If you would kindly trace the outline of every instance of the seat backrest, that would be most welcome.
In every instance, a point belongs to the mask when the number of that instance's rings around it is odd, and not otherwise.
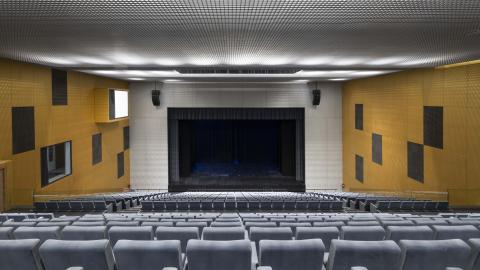
[[[245,239],[245,229],[242,227],[206,227],[208,228],[204,228],[202,235],[202,239],[207,240],[227,241],[230,240],[240,240]]]
[[[330,248],[331,241],[339,238],[339,229],[336,227],[299,227],[298,229],[297,227],[295,239],[297,240],[312,239],[320,239],[322,240],[326,250],[328,251]]]
[[[45,240],[52,239],[60,239],[60,234],[61,228],[57,226],[55,227],[18,227],[13,233],[15,239],[39,239],[42,244]]]
[[[273,228],[263,227],[250,227],[249,234],[251,242],[252,241],[254,241],[257,249],[258,250],[260,240],[291,240],[293,236],[293,233],[290,227],[277,227]]]
[[[347,240],[370,241],[379,241],[384,239],[385,235],[385,230],[380,226],[343,226],[340,231],[340,239]]]
[[[395,241],[397,244],[401,240],[433,240],[433,231],[430,227],[426,226],[388,226],[386,229],[386,239]]]
[[[103,221],[75,221],[70,225],[75,226],[104,226],[105,224],[105,222]]]
[[[434,240],[456,239],[460,239],[466,241],[471,238],[480,238],[480,232],[475,226],[471,225],[450,225],[452,226],[444,225],[433,225],[432,227],[434,231]]]
[[[325,251],[325,247],[321,239],[306,239],[304,240],[261,240],[259,244],[259,260],[260,266],[269,266],[276,270],[322,270],[323,264],[323,256]]]
[[[107,239],[107,230],[106,226],[65,226],[61,233],[61,238],[64,240],[94,240]]]
[[[38,222],[36,225],[36,227],[48,227],[57,226],[62,228],[71,224],[71,222],[69,221],[56,221],[52,222],[50,221],[46,221],[44,222]]]
[[[201,234],[204,228],[208,226],[207,222],[200,222],[192,221],[188,221],[186,222],[178,222],[176,223],[176,227],[195,227],[199,228],[199,233]]]
[[[414,226],[415,224],[410,220],[381,220],[380,222],[385,229],[388,226]]]
[[[459,239],[451,239],[449,240],[401,240],[399,243],[402,253],[402,258],[401,269],[405,270],[444,269],[448,267],[458,267],[465,269],[469,258],[471,249],[468,244]]]
[[[477,238],[473,239],[469,239],[468,242],[471,248],[471,254],[467,269],[468,270],[475,270],[480,269],[480,238]]]
[[[189,270],[223,270],[227,269],[232,270],[252,270],[252,251],[250,243],[248,240],[218,241],[196,240],[190,240],[188,244],[186,252],[187,256]]]
[[[41,270],[43,269],[38,251],[40,244],[40,240],[36,239],[24,239],[20,240],[0,240],[0,268],[3,270]]]
[[[13,239],[13,234],[14,228],[12,227],[0,227],[0,240],[6,240]]]
[[[115,256],[116,266],[117,270],[155,270],[162,269],[166,267],[175,267],[180,270],[183,269],[181,250],[181,245],[179,240],[148,241],[134,240],[119,240],[114,247],[113,250]]]
[[[355,266],[361,266],[366,268],[369,270],[375,270],[398,269],[400,264],[401,250],[395,242],[389,240],[383,241],[357,241],[337,240],[333,240],[330,249],[327,265],[327,270],[339,270],[350,269]]]
[[[138,221],[133,221],[127,220],[129,221],[108,221],[106,225],[108,229],[109,228],[114,226],[118,227],[119,226],[128,226],[126,227],[139,226],[140,224],[140,222]]]
[[[313,227],[332,227],[334,226],[340,228],[346,224],[342,221],[337,221],[335,222],[313,222]]]
[[[153,240],[153,228],[149,226],[138,226],[134,227],[122,226],[113,226],[108,230],[108,234],[112,248],[118,240]]]
[[[253,222],[248,221],[246,222],[245,223],[245,227],[248,231],[251,227],[277,227],[277,224],[274,222],[267,222],[263,221]]]
[[[75,266],[79,266],[89,270],[114,270],[114,259],[112,250],[108,240],[105,239],[101,240],[79,241],[57,240],[48,240],[38,249],[46,270],[63,270]]]
[[[370,220],[368,221],[362,221],[356,220],[354,221],[348,221],[347,224],[349,226],[377,226],[381,224],[377,221]]]
[[[241,227],[243,226],[241,222],[239,221],[231,221],[227,222],[213,221],[210,226],[213,227]]]
[[[199,239],[199,229],[196,227],[157,227],[155,234],[157,240],[178,240],[181,242],[181,246],[182,252],[185,252],[188,241],[192,239]]]

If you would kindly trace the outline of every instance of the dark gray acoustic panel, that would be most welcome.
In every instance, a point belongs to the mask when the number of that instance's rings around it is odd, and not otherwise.
[[[92,165],[94,165],[101,162],[102,160],[102,135],[103,134],[100,133],[92,135]]]
[[[382,165],[382,135],[373,133],[372,136],[372,161],[378,164]]]
[[[117,154],[117,178],[122,178],[120,177],[124,176],[124,152],[122,152]]]
[[[67,83],[67,71],[55,69],[52,69],[52,105],[68,105]]]
[[[129,126],[127,126],[123,128],[123,140],[124,150],[128,150],[129,148],[129,141],[130,143],[129,136],[130,132],[129,131]]]
[[[363,104],[355,104],[355,129],[359,130],[363,130]]]
[[[355,156],[355,177],[358,181],[363,182],[364,180],[364,161],[362,156],[356,155]]]
[[[424,106],[424,145],[425,145],[441,149],[443,149],[443,107],[429,106]]]
[[[114,90],[110,89],[109,92],[109,118],[110,120],[114,120],[115,118],[115,94]]]
[[[423,182],[424,178],[424,151],[423,146],[424,145],[411,142],[407,142],[407,162],[408,177],[409,177],[420,182]]]
[[[12,150],[13,154],[16,154],[36,149],[35,148],[35,126],[34,107],[12,107],[11,111],[12,115]]]

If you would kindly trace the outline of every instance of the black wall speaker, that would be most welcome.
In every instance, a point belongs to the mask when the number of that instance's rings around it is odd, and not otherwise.
[[[321,96],[321,91],[318,89],[316,89],[312,91],[313,97],[313,102],[312,102],[314,106],[318,106],[320,104]]]
[[[152,90],[151,95],[152,93],[152,102],[154,106],[160,106],[160,90]]]

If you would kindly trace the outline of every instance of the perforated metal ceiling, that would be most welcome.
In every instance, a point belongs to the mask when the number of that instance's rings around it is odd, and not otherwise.
[[[68,1],[44,0],[20,0],[16,1],[0,1],[0,56],[47,65],[75,67],[137,67],[160,68],[206,66],[271,66],[337,69],[346,68],[395,69],[440,65],[480,58],[480,0],[165,0],[161,1],[135,0],[72,0]]]

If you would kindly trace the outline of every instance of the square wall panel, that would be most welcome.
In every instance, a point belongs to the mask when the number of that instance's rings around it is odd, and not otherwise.
[[[34,107],[12,107],[12,142],[13,154],[17,154],[35,149],[35,124]]]
[[[407,165],[408,177],[423,183],[424,179],[424,152],[423,145],[411,142],[407,142]]]
[[[425,145],[441,149],[443,149],[443,107],[424,106],[424,145]]]
[[[373,133],[372,136],[372,161],[378,164],[382,165],[382,135],[377,134]]]

